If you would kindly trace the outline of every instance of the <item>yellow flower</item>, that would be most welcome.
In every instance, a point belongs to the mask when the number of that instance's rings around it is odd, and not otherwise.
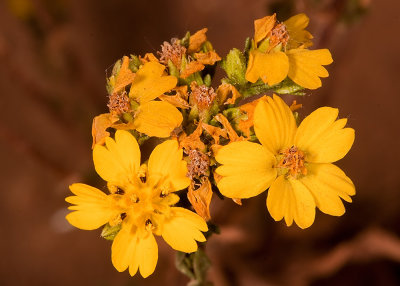
[[[171,132],[176,128],[179,127],[183,119],[182,115],[174,106],[167,102],[163,101],[155,101],[155,99],[176,86],[177,82],[177,78],[173,76],[163,76],[165,66],[155,61],[151,61],[144,64],[137,72],[133,80],[129,95],[133,99],[137,101],[140,105],[136,111],[134,122],[135,129],[150,136],[163,137],[169,137]]]
[[[308,25],[309,19],[305,14],[299,14],[282,23],[277,24],[275,14],[255,21],[255,34],[254,39],[255,49],[250,51],[249,59],[246,74],[246,80],[254,83],[260,78],[265,83],[271,86],[279,83],[287,77],[287,76],[300,86],[310,89],[316,89],[322,85],[320,77],[328,77],[329,75],[323,65],[327,65],[333,62],[331,55],[328,49],[311,50],[305,49],[312,45],[312,35],[304,29]]]
[[[341,198],[351,203],[351,196],[355,194],[355,188],[351,180],[345,175],[343,171],[331,163],[343,158],[350,149],[354,141],[354,129],[345,127],[347,119],[336,120],[338,115],[338,110],[330,107],[322,107],[313,112],[297,127],[292,112],[282,99],[275,95],[259,102],[255,110],[254,119],[254,126],[255,132],[261,144],[246,142],[234,142],[223,147],[217,152],[216,160],[223,165],[216,169],[216,173],[224,177],[217,183],[222,195],[232,198],[247,198],[255,196],[269,188],[267,199],[267,207],[272,217],[277,221],[284,219],[289,227],[293,221],[302,228],[307,228],[314,222],[316,206],[326,214],[337,216],[343,215],[345,211]]]
[[[96,171],[103,179],[107,181],[110,194],[106,194],[96,188],[83,184],[74,184],[69,187],[75,196],[66,197],[66,201],[72,204],[69,208],[72,212],[65,217],[72,225],[81,229],[90,230],[96,229],[107,223],[113,226],[121,223],[121,229],[114,239],[112,246],[112,262],[115,268],[121,272],[129,268],[130,275],[135,275],[138,269],[144,278],[153,273],[158,259],[158,247],[154,235],[161,236],[173,249],[189,253],[197,250],[197,241],[204,242],[205,238],[201,231],[207,231],[207,225],[201,217],[186,209],[179,207],[173,207],[180,199],[174,192],[188,187],[190,180],[186,176],[187,170],[186,163],[182,158],[182,151],[175,140],[168,140],[157,146],[151,154],[148,163],[140,166],[140,150],[136,139],[127,131],[117,130],[114,140],[108,136],[105,140],[106,146],[96,145],[93,151],[93,157]]]

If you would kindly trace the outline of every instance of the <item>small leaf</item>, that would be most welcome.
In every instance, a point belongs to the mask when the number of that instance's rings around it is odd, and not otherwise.
[[[176,254],[175,264],[177,269],[182,273],[189,277],[189,278],[194,279],[196,278],[194,273],[193,266],[193,256],[190,254],[185,253],[183,252],[177,251]]]
[[[235,85],[243,85],[247,82],[245,78],[246,68],[246,61],[244,56],[242,52],[235,48],[230,51],[226,57],[222,62],[221,66],[225,71],[230,81]]]

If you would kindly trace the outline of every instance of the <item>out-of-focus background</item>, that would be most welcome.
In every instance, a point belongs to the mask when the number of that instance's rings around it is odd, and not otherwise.
[[[399,124],[400,102],[399,73],[400,67],[400,2],[395,0],[298,0],[294,1],[264,0],[185,0],[151,1],[121,0],[1,0],[0,5],[0,204],[0,285],[161,285],[186,285],[188,280],[174,268],[174,251],[160,241],[160,257],[155,273],[145,280],[138,276],[132,278],[126,273],[118,273],[110,262],[110,242],[100,238],[100,231],[82,231],[70,227],[64,219],[67,212],[64,198],[69,195],[68,185],[74,182],[83,182],[103,188],[105,184],[95,174],[91,157],[91,123],[93,116],[106,111],[105,71],[119,58],[124,55],[158,51],[163,41],[175,37],[182,37],[187,30],[194,32],[203,27],[209,27],[208,38],[222,57],[233,47],[242,48],[246,37],[253,35],[253,20],[275,12],[281,21],[299,12],[306,12],[311,20],[309,29],[315,37],[315,48],[330,48],[335,62],[328,67],[330,77],[323,80],[323,88],[296,99],[305,106],[300,112],[302,116],[321,106],[327,105],[340,108],[340,116],[349,118],[348,125],[356,129],[356,141],[350,153],[338,164],[356,184],[357,193],[352,204],[346,204],[346,214],[338,219],[318,212],[314,225],[305,231],[293,226],[289,228],[282,222],[274,222],[266,210],[264,194],[248,200],[240,207],[229,200],[214,199],[211,210],[213,221],[221,226],[221,234],[213,236],[208,243],[207,252],[213,264],[208,277],[218,286],[256,285],[400,285],[400,128]]]

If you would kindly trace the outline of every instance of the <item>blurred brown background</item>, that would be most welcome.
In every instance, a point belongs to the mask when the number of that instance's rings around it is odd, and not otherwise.
[[[163,41],[205,27],[209,27],[208,38],[222,57],[233,47],[242,48],[245,38],[253,34],[253,21],[277,10],[280,21],[299,12],[306,12],[311,19],[310,30],[315,37],[315,48],[326,47],[333,53],[334,63],[328,67],[331,76],[323,81],[323,88],[297,100],[306,106],[300,111],[303,116],[320,106],[326,105],[340,108],[340,117],[349,117],[349,125],[356,129],[356,141],[350,153],[338,164],[356,184],[357,193],[352,204],[346,204],[347,213],[341,218],[331,217],[318,212],[314,225],[306,230],[274,222],[265,208],[265,194],[246,201],[241,208],[229,200],[213,199],[212,212],[214,222],[220,225],[222,234],[211,238],[206,249],[213,263],[209,278],[217,285],[400,285],[400,167],[399,89],[400,49],[400,2],[395,0],[303,0],[299,1],[253,0],[171,0],[167,1],[103,0],[1,0],[0,5],[0,169],[1,178],[0,205],[0,285],[161,285],[186,285],[187,279],[175,270],[173,251],[160,241],[160,257],[155,273],[146,280],[116,271],[111,264],[110,243],[99,237],[100,231],[80,231],[69,226],[64,219],[67,205],[63,200],[69,194],[68,185],[74,182],[83,182],[103,188],[105,184],[95,174],[91,158],[91,140],[90,129],[93,116],[106,111],[105,71],[121,56],[132,53],[156,52]]]

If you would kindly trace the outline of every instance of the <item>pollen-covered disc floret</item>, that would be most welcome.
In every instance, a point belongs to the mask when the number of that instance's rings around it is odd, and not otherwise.
[[[259,194],[269,188],[267,199],[267,207],[272,217],[277,221],[284,219],[288,226],[294,222],[302,228],[308,227],[313,223],[315,216],[315,208],[318,207],[322,212],[340,217],[345,211],[342,199],[351,203],[351,196],[355,194],[355,189],[351,180],[337,167],[331,163],[343,158],[350,149],[354,140],[354,129],[345,127],[347,119],[337,119],[338,109],[326,107],[319,108],[303,120],[298,128],[292,112],[282,99],[275,95],[259,102],[255,110],[254,119],[254,129],[260,144],[248,142],[235,142],[222,147],[217,154],[216,160],[223,165],[216,169],[216,173],[222,177],[218,183],[218,187],[223,195],[233,198],[248,198]]]
[[[296,179],[298,176],[307,174],[307,170],[305,166],[305,154],[294,145],[289,148],[282,150],[278,153],[277,158],[278,163],[276,167],[278,170],[278,175],[284,174],[288,177],[289,176]]]
[[[112,244],[112,263],[118,271],[123,271],[129,268],[129,272],[133,277],[139,269],[142,276],[146,277],[153,273],[158,259],[158,248],[154,236],[159,234],[173,248],[180,251],[189,253],[197,250],[197,241],[206,241],[202,231],[207,231],[207,225],[201,217],[186,209],[174,206],[180,199],[174,192],[188,187],[190,180],[186,176],[187,170],[186,163],[182,158],[182,151],[175,140],[168,140],[157,146],[151,154],[147,164],[140,165],[140,150],[136,140],[128,131],[118,130],[115,135],[115,139],[106,138],[106,146],[96,145],[93,151],[93,155],[96,171],[103,179],[107,181],[110,194],[108,195],[97,189],[83,184],[73,184],[70,188],[75,195],[66,198],[67,202],[74,204],[68,208],[73,211],[65,217],[73,225],[79,228],[88,230],[95,229],[107,223],[111,226],[120,225],[121,227]]]

